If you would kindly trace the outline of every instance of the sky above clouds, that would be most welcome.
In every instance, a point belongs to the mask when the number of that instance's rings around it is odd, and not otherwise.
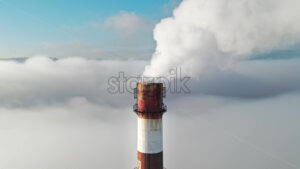
[[[184,168],[237,169],[244,168],[255,169],[299,169],[300,143],[300,104],[300,68],[298,31],[289,28],[297,28],[298,23],[289,22],[300,15],[292,12],[295,6],[288,6],[280,0],[259,3],[242,0],[240,4],[236,4],[232,1],[219,0],[207,1],[205,8],[197,3],[206,1],[186,0],[177,8],[181,2],[176,0],[152,1],[91,0],[85,1],[38,1],[0,0],[0,169],[96,169],[100,168],[107,169],[134,168],[136,164],[136,116],[132,110],[132,106],[135,102],[131,93],[112,94],[107,91],[109,78],[123,71],[127,77],[142,75],[146,66],[160,74],[173,66],[180,66],[185,75],[193,77],[187,84],[192,93],[168,93],[165,102],[168,106],[168,111],[164,116],[164,164],[166,168],[180,169]],[[253,23],[240,28],[235,12],[225,15],[221,12],[235,11],[240,14],[243,10],[233,10],[243,6],[251,14],[240,17]],[[260,14],[266,16],[273,14],[278,18],[262,25],[265,19],[256,19]],[[282,45],[281,40],[289,41],[291,31],[295,36],[291,45]],[[260,36],[260,31],[265,32],[272,30],[275,36]],[[213,22],[225,18],[230,25],[222,25],[223,21]],[[284,22],[278,30],[270,26]],[[251,10],[261,11],[252,16]],[[248,41],[240,37],[254,37]],[[283,16],[293,16],[287,21]],[[241,48],[247,43],[253,46]],[[228,61],[226,57],[239,59]],[[291,5],[299,2],[290,0]],[[239,31],[230,32],[231,28]],[[270,10],[262,12],[261,8]]]
[[[148,38],[141,38],[143,49],[138,49],[145,51],[150,50],[154,48],[154,43],[152,39],[152,26],[163,17],[171,14],[172,10],[178,2],[174,0],[170,1],[166,0],[142,2],[137,0],[123,1],[119,0],[115,1],[98,1],[94,0],[82,1],[48,1],[44,0],[36,2],[37,1],[2,0],[0,3],[0,12],[1,26],[0,31],[2,39],[0,40],[1,48],[0,58],[19,57],[27,57],[38,54],[55,55],[59,55],[56,53],[51,53],[54,49],[47,46],[59,46],[60,58],[64,52],[64,57],[76,55],[75,53],[70,52],[73,48],[69,44],[79,44],[82,51],[88,46],[94,51],[104,51],[102,52],[94,52],[88,53],[89,49],[85,51],[85,56],[80,53],[77,54],[84,58],[94,54],[96,58],[101,58],[104,52],[118,53],[117,46],[121,51],[125,44],[128,51],[135,50],[133,45],[142,44],[137,43],[129,45],[125,43],[123,38],[119,39],[120,32],[131,32],[136,30],[140,32],[145,33]],[[115,24],[118,19],[127,19],[128,26]],[[136,40],[136,37],[132,34],[127,38]],[[152,55],[148,51],[147,59]],[[114,54],[107,54],[110,58]],[[113,31],[115,32],[110,32],[108,28]]]

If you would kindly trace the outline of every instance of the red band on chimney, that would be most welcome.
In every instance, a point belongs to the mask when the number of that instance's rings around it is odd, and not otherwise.
[[[138,91],[137,96],[137,106],[139,112],[156,113],[160,113],[162,109],[162,96],[163,85],[162,83],[158,83],[144,84],[138,83],[137,90]]]
[[[139,166],[137,167],[140,167],[142,169],[163,169],[163,152],[162,152],[155,154],[147,154],[139,152],[137,153],[138,159],[138,163],[141,163],[137,165]]]

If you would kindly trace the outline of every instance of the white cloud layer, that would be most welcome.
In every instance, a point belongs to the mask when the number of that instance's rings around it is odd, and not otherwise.
[[[9,61],[0,61],[0,106],[15,107],[26,107],[36,105],[46,105],[58,103],[63,103],[75,97],[80,97],[85,98],[91,102],[103,105],[119,106],[123,106],[130,103],[126,98],[130,95],[112,95],[107,92],[108,84],[108,77],[117,76],[120,71],[124,71],[125,76],[138,76],[148,62],[139,60],[89,60],[82,58],[68,58],[53,60],[46,57],[32,57],[23,62]],[[194,79],[187,84],[191,90],[193,95],[205,94],[226,97],[254,98],[265,98],[298,91],[300,88],[300,78],[296,72],[300,72],[300,59],[292,59],[290,60],[279,60],[269,61],[259,60],[242,62],[237,64],[234,68],[229,71],[207,71],[206,74],[197,80]],[[171,98],[176,97],[176,95],[171,95]]]
[[[55,61],[45,57],[34,57],[27,59],[24,63],[20,63],[12,61],[0,61],[0,78],[2,79],[0,83],[0,98],[1,102],[0,105],[9,106],[27,106],[39,104],[43,104],[60,103],[68,100],[74,97],[83,97],[93,102],[108,104],[112,104],[116,103],[113,96],[106,92],[107,85],[107,81],[110,76],[118,76],[117,67],[119,71],[125,71],[130,75],[135,75],[142,70],[146,63],[144,61],[140,61],[100,60],[87,60],[83,58],[66,58]],[[118,105],[119,105],[124,101],[120,101]]]
[[[182,97],[176,101],[166,100],[170,110],[164,115],[164,147],[165,167],[177,169],[187,168],[188,169],[205,167],[213,169],[224,168],[238,169],[243,168],[250,169],[254,168],[261,169],[269,168],[282,169],[299,168],[298,158],[300,154],[299,143],[299,116],[297,110],[299,110],[299,94],[294,94],[277,98],[247,102],[211,97]],[[67,168],[82,169],[110,168],[114,169],[135,167],[136,161],[136,115],[132,112],[130,104],[122,108],[93,104],[82,98],[74,98],[63,104],[57,104],[49,106],[36,106],[24,108],[0,108],[0,156],[1,160],[0,167],[8,169],[30,169],[34,168],[57,169],[63,169]]]
[[[23,62],[9,61],[0,61],[0,167],[7,169],[30,169],[34,168],[57,169],[71,168],[76,169],[83,169],[110,168],[114,169],[135,167],[136,161],[136,116],[131,109],[134,101],[131,93],[116,95],[107,93],[107,79],[111,76],[117,76],[119,71],[124,71],[127,76],[135,75],[143,70],[147,62],[132,60],[89,60],[82,58],[65,58],[54,61],[46,57],[32,57]],[[165,116],[164,144],[165,166],[174,169],[203,167],[208,168],[229,168],[233,169],[248,168],[266,169],[265,168],[283,169],[298,168],[292,166],[300,166],[297,158],[300,154],[299,141],[299,95],[300,77],[290,72],[299,72],[300,62],[296,58],[291,60],[265,61],[261,60],[238,63],[233,72],[211,72],[210,76],[190,83],[192,90],[192,95],[175,95],[167,94],[166,103],[169,109]],[[244,90],[237,90],[246,77],[250,85],[245,85]],[[224,77],[225,73],[227,76],[219,82],[214,81],[215,77]],[[269,93],[261,95],[261,91],[270,89]],[[243,100],[237,99],[237,97],[252,98]],[[219,91],[228,91],[225,94]],[[281,91],[277,89],[286,89]]]
[[[153,76],[164,75],[171,67],[181,67],[188,75],[198,76],[204,69],[217,67],[223,69],[231,63],[241,59],[248,58],[256,54],[268,52],[274,49],[285,48],[300,41],[300,25],[298,21],[300,20],[299,10],[300,2],[297,0],[264,0],[266,1],[254,0],[250,1],[246,0],[234,1],[236,0],[184,0],[177,9],[174,10],[173,16],[162,20],[154,29],[154,38],[157,44],[156,51],[153,56],[150,64],[143,73],[148,76]]]

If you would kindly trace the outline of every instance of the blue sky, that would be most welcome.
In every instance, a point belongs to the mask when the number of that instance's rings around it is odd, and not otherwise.
[[[73,1],[67,0],[63,1],[53,0],[52,1],[42,0],[38,1],[32,0],[20,1],[22,0],[0,0],[0,33],[1,37],[0,42],[1,49],[0,58],[15,57],[26,57],[37,54],[44,54],[48,52],[39,53],[39,49],[43,44],[48,43],[57,45],[61,43],[83,43],[96,46],[102,45],[109,47],[108,41],[112,38],[112,34],[108,32],[104,32],[92,26],[96,23],[101,26],[109,17],[117,15],[121,12],[133,13],[142,19],[153,23],[157,22],[163,17],[170,15],[172,10],[175,6],[174,4],[178,4],[180,0],[160,0],[146,1],[130,0],[126,1],[118,0],[83,0]],[[153,48],[153,43],[149,43],[149,48]],[[150,42],[152,36],[148,36]]]

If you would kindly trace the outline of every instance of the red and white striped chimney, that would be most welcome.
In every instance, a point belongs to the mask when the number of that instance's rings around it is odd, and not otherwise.
[[[163,133],[162,118],[163,114],[166,110],[166,107],[163,103],[163,98],[165,95],[165,90],[162,83],[138,83],[135,92],[135,98],[137,98],[137,103],[134,107],[134,111],[138,114],[138,133],[137,158],[138,160],[137,169],[163,169]]]

